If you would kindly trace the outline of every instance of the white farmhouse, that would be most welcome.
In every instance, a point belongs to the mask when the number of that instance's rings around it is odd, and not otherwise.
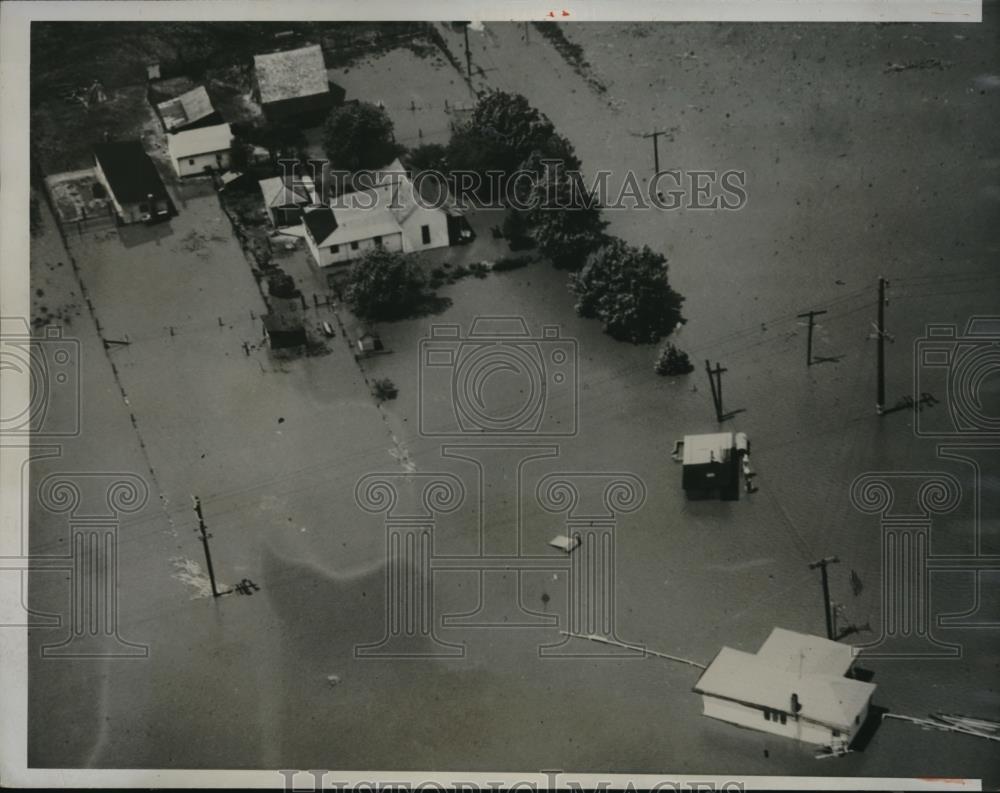
[[[866,719],[871,699],[876,686],[847,676],[855,659],[852,646],[776,627],[756,654],[724,647],[695,684],[694,691],[702,696],[704,715],[742,726],[791,738],[807,743],[843,749],[849,745]]]
[[[339,206],[335,208],[324,206],[305,209],[303,215],[306,242],[317,264],[320,268],[346,263],[363,255],[370,250],[381,248],[392,251],[404,251],[402,230],[389,210],[379,206],[364,208],[353,206]]]
[[[402,231],[404,252],[412,252],[448,246],[450,244],[448,214],[444,209],[418,195],[417,190],[400,161],[396,159],[387,167],[379,171],[373,191],[378,195],[379,205],[387,207],[391,211]]]
[[[168,136],[168,151],[176,172],[180,177],[203,174],[208,170],[227,170],[230,165],[232,138],[231,128],[227,123],[213,126],[183,131]]]

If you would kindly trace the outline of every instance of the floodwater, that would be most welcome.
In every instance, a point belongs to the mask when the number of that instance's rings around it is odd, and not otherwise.
[[[913,349],[928,322],[957,322],[996,310],[997,200],[997,88],[987,77],[999,73],[995,11],[982,26],[592,25],[571,31],[607,92],[596,92],[535,34],[526,42],[520,25],[488,25],[471,43],[490,85],[523,92],[574,143],[586,169],[651,172],[651,142],[629,133],[676,126],[660,153],[669,167],[746,170],[749,203],[741,212],[609,212],[612,233],[667,254],[688,321],[675,338],[699,367],[685,379],[653,375],[654,347],[617,344],[574,313],[564,274],[539,266],[459,282],[443,291],[454,303],[444,314],[380,327],[389,354],[364,362],[367,377],[391,377],[399,399],[376,408],[341,338],[325,356],[277,366],[262,349],[245,356],[240,343],[255,340],[256,287],[210,196],[192,196],[164,235],[125,247],[113,235],[69,240],[108,337],[129,333],[134,344],[106,355],[86,315],[73,321],[84,350],[85,431],[57,457],[36,462],[33,477],[60,470],[136,471],[150,482],[150,503],[123,521],[119,554],[120,635],[149,646],[148,660],[32,661],[29,761],[38,766],[489,770],[559,768],[585,771],[982,777],[996,784],[1000,768],[984,741],[886,721],[865,751],[820,764],[808,747],[705,719],[692,689],[696,670],[653,658],[541,658],[537,648],[562,641],[550,618],[567,607],[567,560],[545,544],[567,530],[565,514],[544,511],[535,494],[547,474],[634,476],[645,488],[641,509],[616,516],[614,599],[619,639],[707,663],[723,645],[754,651],[775,625],[818,634],[824,630],[818,576],[807,564],[836,553],[830,588],[848,622],[873,628],[848,639],[859,644],[879,636],[882,537],[877,516],[856,511],[847,495],[854,478],[867,471],[947,471],[964,487],[960,505],[934,521],[933,552],[970,554],[976,522],[973,466],[937,455],[935,440],[915,436],[911,411],[875,416],[874,316],[876,276],[890,277],[888,403],[913,391]],[[521,315],[535,337],[549,324],[574,343],[579,389],[549,388],[545,420],[562,435],[520,441],[532,449],[490,451],[479,435],[448,442],[420,434],[420,343],[435,322],[456,323],[465,331],[482,315]],[[356,646],[378,644],[386,632],[385,516],[359,509],[354,483],[370,472],[398,475],[401,444],[419,474],[457,476],[467,498],[434,524],[434,555],[476,557],[480,548],[546,560],[530,572],[443,569],[435,574],[434,615],[480,611],[492,627],[449,626],[407,651],[463,654],[433,659],[356,658]],[[998,719],[996,629],[937,627],[937,639],[964,647],[958,659],[864,661],[875,673],[877,705],[915,717],[942,710]],[[749,433],[760,490],[735,502],[685,502],[670,451],[676,438],[717,428],[703,370],[705,358],[723,364],[725,409],[739,412],[725,425]],[[248,577],[261,587],[252,595],[205,599],[202,551],[189,495],[202,496],[218,577],[230,585]],[[933,614],[969,612],[977,601],[970,572],[933,576]],[[51,232],[33,248],[33,276],[49,290],[76,289]],[[997,553],[996,479],[985,477],[979,494],[981,549]],[[57,547],[66,518],[35,511],[33,547]],[[59,575],[36,575],[31,602],[54,609],[66,595]],[[805,367],[805,328],[795,314],[821,308],[814,353],[833,360]],[[978,621],[1000,621],[994,575],[982,574]],[[524,381],[500,377],[489,398],[503,406],[525,400]],[[949,65],[940,69],[885,70],[931,57]],[[403,484],[403,504],[412,510],[418,496]],[[448,402],[433,392],[438,419]],[[36,629],[32,648],[52,638]]]

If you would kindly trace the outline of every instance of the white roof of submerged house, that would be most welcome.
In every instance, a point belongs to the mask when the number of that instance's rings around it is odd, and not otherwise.
[[[855,726],[855,720],[868,704],[876,685],[845,677],[853,659],[852,647],[817,637],[776,628],[757,654],[724,647],[705,671],[694,687],[696,693],[722,698],[753,707],[767,708],[788,713],[792,713],[792,695],[796,696],[800,708],[799,717],[846,732]]]
[[[401,233],[401,228],[392,213],[381,205],[366,209],[345,206],[332,207],[319,207],[307,210],[303,217],[305,225],[318,247],[328,247],[372,238],[378,236],[388,236]]]
[[[229,124],[222,124],[213,126],[184,131],[168,135],[168,150],[173,158],[178,159],[227,150],[231,147],[233,135]]]
[[[757,652],[757,657],[766,661],[781,669],[809,674],[825,674],[839,676],[845,675],[851,667],[855,658],[854,651],[851,645],[840,643],[823,638],[775,627],[768,638]]]
[[[728,459],[734,444],[734,438],[731,432],[696,435],[688,435],[684,437],[683,454],[682,461],[684,465],[696,465],[714,462],[723,462]]]
[[[276,207],[316,203],[315,187],[311,176],[307,175],[293,177],[277,176],[258,181],[266,205],[270,207]]]
[[[258,55],[254,55],[254,66],[262,104],[295,98],[305,97],[329,92],[329,86],[323,53],[319,44],[296,49]]]
[[[361,188],[354,192],[345,194],[338,199],[346,205],[366,207],[374,205],[388,209],[400,224],[404,223],[418,207],[435,208],[445,211],[454,203],[447,191],[447,186],[435,182],[430,178],[422,180],[422,192],[414,183],[400,160],[396,158],[392,163],[374,172],[371,186]]]

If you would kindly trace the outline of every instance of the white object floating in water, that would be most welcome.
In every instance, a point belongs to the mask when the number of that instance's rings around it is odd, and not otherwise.
[[[335,687],[341,682],[341,678],[335,674],[331,674],[326,677],[327,681],[331,687]]]
[[[547,543],[551,546],[569,553],[581,544],[579,536],[570,537],[563,535],[558,535]]]

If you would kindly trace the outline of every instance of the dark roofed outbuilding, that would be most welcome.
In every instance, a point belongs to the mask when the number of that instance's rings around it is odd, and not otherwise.
[[[297,49],[254,55],[254,94],[268,119],[273,121],[295,117],[317,116],[326,112],[334,104],[343,101],[343,90],[335,87],[332,92],[328,78],[322,48],[318,45],[311,45]]]
[[[143,148],[141,142],[135,141],[104,142],[94,148],[97,177],[108,191],[114,205],[120,223],[149,222],[165,219],[175,214],[174,207],[164,184],[153,162]]]

